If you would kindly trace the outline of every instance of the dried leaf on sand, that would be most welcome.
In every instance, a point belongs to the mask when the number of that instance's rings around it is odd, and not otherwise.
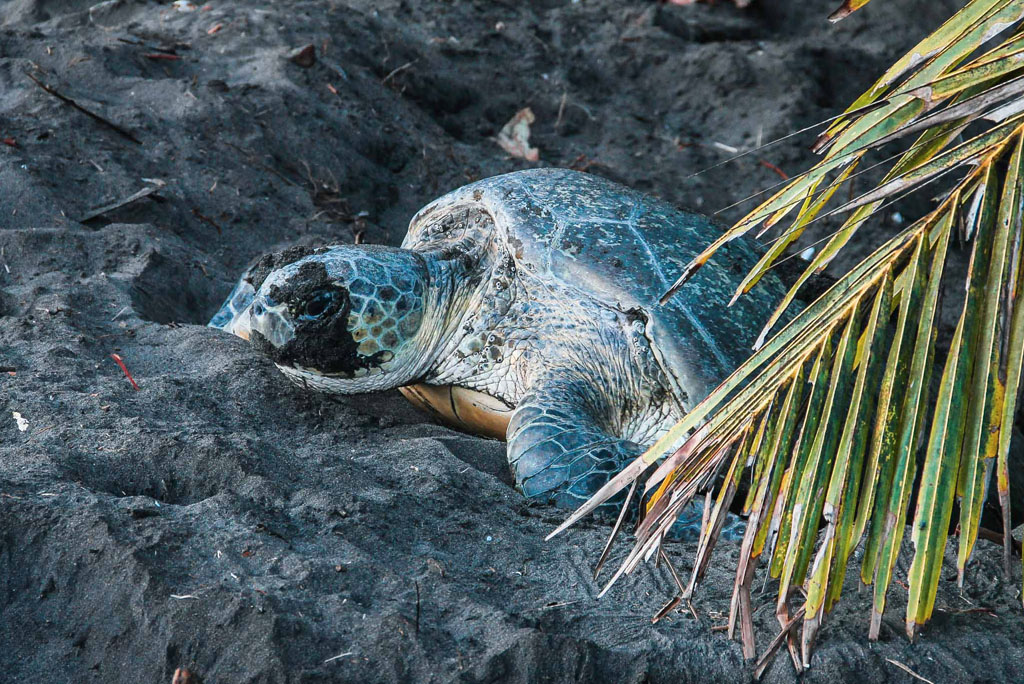
[[[530,126],[535,122],[535,116],[530,108],[526,107],[518,111],[505,125],[497,136],[496,141],[506,152],[512,156],[535,162],[539,160],[539,149],[529,146]]]

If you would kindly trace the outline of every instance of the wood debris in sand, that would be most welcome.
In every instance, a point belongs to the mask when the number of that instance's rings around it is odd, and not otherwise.
[[[63,94],[26,71],[25,75],[43,90],[49,94],[113,130],[123,137],[138,145],[142,145],[142,142],[126,129],[119,125],[85,107],[73,99]]]
[[[126,197],[90,210],[77,220],[81,223],[85,223],[112,211],[155,193],[167,184],[161,179],[142,179],[150,185]]]

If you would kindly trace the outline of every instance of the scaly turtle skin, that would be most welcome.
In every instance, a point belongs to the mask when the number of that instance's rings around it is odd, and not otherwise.
[[[243,278],[211,324],[248,338],[297,384],[317,390],[346,394],[400,388],[410,399],[464,429],[508,439],[507,454],[518,486],[527,497],[576,508],[685,414],[747,357],[760,325],[785,293],[782,283],[769,274],[751,294],[727,308],[732,292],[760,255],[747,240],[733,240],[666,305],[657,302],[688,261],[721,232],[707,218],[687,212],[596,176],[556,168],[509,173],[467,185],[429,204],[414,217],[401,247],[345,246],[288,252],[262,259]],[[674,533],[692,537],[700,527],[700,504],[694,504]],[[742,524],[736,519],[729,526],[735,534]]]

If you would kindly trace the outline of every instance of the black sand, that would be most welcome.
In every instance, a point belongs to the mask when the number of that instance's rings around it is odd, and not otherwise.
[[[189,667],[209,682],[571,681],[654,682],[745,681],[751,674],[738,645],[713,628],[727,609],[736,547],[723,546],[694,607],[652,626],[649,618],[672,593],[668,571],[647,567],[600,600],[590,572],[609,528],[587,523],[549,544],[541,541],[565,512],[526,504],[508,485],[503,445],[437,427],[394,394],[333,399],[301,393],[241,341],[202,327],[247,262],[257,254],[298,241],[399,242],[410,215],[426,201],[469,180],[524,167],[490,139],[524,105],[537,114],[532,141],[545,164],[586,168],[686,206],[712,212],[778,180],[763,160],[793,174],[810,160],[803,137],[690,180],[685,176],[729,156],[716,143],[742,149],[837,113],[889,63],[960,4],[951,0],[880,0],[833,30],[823,20],[834,2],[774,0],[742,13],[727,5],[674,7],[619,0],[540,2],[213,1],[209,8],[181,13],[168,3],[82,0],[7,0],[0,8],[0,396],[0,682],[169,682],[176,667]],[[1017,682],[1024,650],[1018,579],[1002,579],[998,547],[982,541],[965,591],[943,579],[935,618],[914,646],[902,634],[906,556],[900,564],[879,643],[865,641],[870,598],[851,578],[845,599],[826,622],[807,682],[915,682],[894,660],[935,682]],[[772,584],[755,601],[759,648],[776,630]],[[159,191],[82,223],[92,211],[150,187],[161,180]],[[107,126],[41,89],[25,72],[122,129]],[[283,57],[308,42],[316,45],[317,63],[305,69]],[[768,670],[767,682],[796,679],[785,654]],[[679,569],[688,569],[693,549],[676,545],[670,552]],[[140,388],[135,391],[110,355],[119,354]],[[927,205],[920,199],[900,209],[909,215]],[[20,432],[12,411],[29,421]]]

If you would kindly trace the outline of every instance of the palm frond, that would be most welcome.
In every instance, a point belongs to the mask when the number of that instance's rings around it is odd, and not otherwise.
[[[819,626],[839,598],[853,549],[863,543],[860,579],[874,586],[869,638],[877,638],[899,549],[910,519],[913,551],[905,625],[911,639],[932,614],[954,504],[959,502],[958,566],[961,582],[976,541],[986,485],[994,468],[1005,522],[1006,559],[1010,550],[1008,453],[1024,355],[1024,238],[1024,4],[1017,0],[973,0],[901,59],[820,136],[814,147],[824,158],[750,212],[691,262],[666,296],[671,295],[725,243],[751,231],[778,228],[776,242],[735,291],[736,298],[748,292],[810,225],[828,216],[848,214],[771,317],[750,358],[677,425],[556,530],[554,535],[630,484],[642,482],[647,505],[632,548],[609,584],[654,555],[681,510],[695,495],[719,484],[718,494],[698,546],[688,594],[698,585],[745,472],[750,478],[741,511],[748,516],[730,607],[730,635],[739,624],[747,657],[753,656],[749,590],[758,564],[779,581],[776,613],[797,668],[808,663]],[[768,336],[807,279],[828,265],[873,215],[899,198],[943,178],[947,187],[932,211],[883,243],[776,334]],[[941,294],[952,240],[973,240],[964,304],[948,352],[935,361]],[[874,150],[910,135],[919,136],[894,160],[880,184],[832,209],[826,209]],[[848,0],[833,17],[862,7],[868,0]],[[791,629],[797,617],[803,621],[799,644]],[[942,372],[936,396],[931,396],[932,375]],[[800,588],[803,605],[790,605]]]

